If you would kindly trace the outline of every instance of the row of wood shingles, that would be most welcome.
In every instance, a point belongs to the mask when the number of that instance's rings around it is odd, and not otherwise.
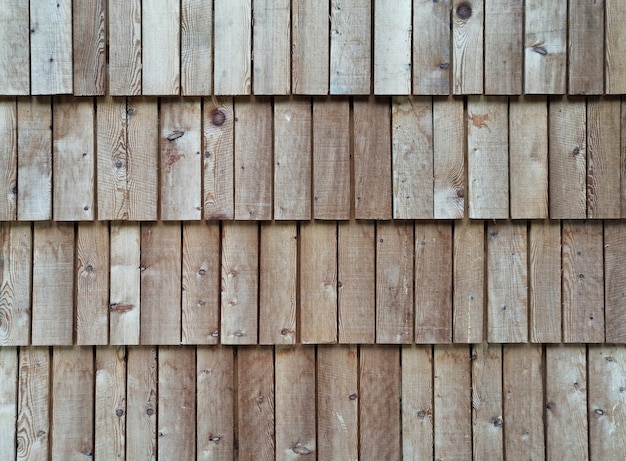
[[[80,455],[100,459],[142,459],[158,454],[160,459],[289,459],[301,455],[317,455],[319,459],[463,459],[582,459],[601,460],[621,458],[626,450],[626,349],[622,346],[506,346],[481,344],[473,346],[303,346],[295,348],[119,347],[32,348],[0,348],[0,374],[3,385],[0,426],[0,456],[4,459],[29,459],[69,459]]]
[[[623,306],[626,287],[626,224],[611,221],[601,222],[483,222],[432,223],[351,221],[343,223],[223,223],[127,223],[35,224],[34,233],[29,223],[4,224],[2,228],[2,303],[0,307],[0,345],[206,344],[382,343],[519,342],[625,342],[626,316]]]
[[[619,0],[596,2],[571,2],[559,0],[479,0],[444,0],[436,2],[401,0],[343,0],[327,1],[253,0],[218,0],[214,3],[194,0],[155,0],[142,5],[140,0],[77,2],[61,0],[54,2],[31,2],[14,5],[0,12],[0,48],[5,58],[0,74],[0,94],[49,94],[102,95],[106,93],[116,95],[190,95],[287,94],[366,94],[428,94],[565,94],[626,94],[626,43],[623,26],[626,19],[626,6]]]

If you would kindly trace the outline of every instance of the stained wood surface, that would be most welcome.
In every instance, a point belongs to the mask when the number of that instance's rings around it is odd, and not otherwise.
[[[253,14],[253,25],[252,46],[254,54],[252,78],[253,84],[253,92],[260,95],[265,94],[276,95],[289,94],[291,87],[291,68],[290,64],[291,56],[291,0],[253,0],[252,10]]]
[[[330,24],[329,20],[330,14],[330,4],[326,2],[312,2],[304,0],[293,0],[292,5],[292,51],[291,64],[292,68],[291,81],[293,93],[299,94],[323,95],[328,94],[329,88],[330,50]]]
[[[459,0],[452,0],[452,7],[452,73],[452,94],[478,94],[483,93],[484,66],[482,57],[484,53],[484,0],[473,0],[469,1]]]
[[[413,94],[423,94],[444,95],[450,93],[450,72],[451,66],[450,33],[450,14],[451,0],[443,0],[435,2],[427,0],[413,1],[413,18],[412,31],[424,31],[413,33],[412,39],[412,52]]]
[[[106,0],[97,0],[92,2],[73,2],[72,20],[73,50],[73,94],[77,96],[105,95],[106,71]]]

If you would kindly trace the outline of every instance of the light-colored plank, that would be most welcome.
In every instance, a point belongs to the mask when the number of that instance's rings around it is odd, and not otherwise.
[[[182,0],[181,5],[181,83],[181,94],[186,95],[208,95],[212,93],[212,64],[213,52],[212,48],[213,40],[213,3],[201,0]]]
[[[199,98],[161,99],[160,110],[160,157],[160,217],[164,220],[197,220],[201,218],[202,159],[201,154],[201,110]]]
[[[450,42],[450,18],[451,0],[440,0],[436,2],[429,0],[413,0],[413,21],[412,30],[417,32],[413,34],[413,94],[434,95],[444,95],[450,93],[450,61],[451,57]]]
[[[10,460],[16,459],[16,431],[18,389],[18,351],[17,347],[2,347],[0,350],[0,382],[2,382],[2,393],[0,393],[0,458]]]
[[[565,459],[579,461],[588,460],[588,429],[586,352],[584,345],[562,345],[560,346],[546,346],[546,367],[545,399],[546,412],[545,416],[546,432],[546,460],[551,461]]]
[[[110,282],[109,305],[109,342],[113,345],[135,345],[140,343],[140,311],[141,295],[140,291],[141,275],[141,261],[140,248],[141,232],[139,223],[130,223],[112,222],[110,226],[110,271],[109,278]]]
[[[181,223],[141,223],[141,259],[140,270],[141,276],[140,343],[147,345],[171,345],[180,344],[181,332]]]
[[[484,50],[485,70],[484,93],[489,94],[498,94],[505,95],[522,93],[523,58],[524,0],[485,0]]]
[[[604,278],[605,300],[605,319],[606,343],[626,343],[626,311],[624,307],[624,299],[626,299],[626,269],[624,265],[626,258],[626,224],[615,221],[606,221],[604,225]]]
[[[337,341],[337,225],[334,221],[329,223],[312,221],[307,223],[302,223],[300,229],[300,339],[302,343],[331,343]]]
[[[260,240],[259,297],[259,344],[291,344],[296,343],[297,337],[296,313],[297,305],[297,225],[293,223],[262,223],[261,228]]]
[[[374,33],[375,37],[373,54],[374,64],[374,93],[380,95],[384,94],[391,95],[402,95],[411,93],[412,68],[412,23],[412,0],[374,0]]]
[[[141,49],[142,43],[141,0],[108,0],[108,24],[109,60],[108,65],[109,91],[110,95],[141,95],[142,63],[142,54]]]
[[[350,108],[348,99],[314,99],[313,107],[313,185],[314,219],[349,219],[351,215],[350,204],[351,199],[350,176],[351,165],[350,142]]]
[[[75,275],[76,292],[75,297],[76,301],[76,345],[104,345],[108,344],[109,317],[108,313],[109,301],[109,227],[107,222],[96,221],[98,222],[79,223],[77,229]]]
[[[126,349],[122,346],[116,347],[96,347],[95,360],[95,458],[100,459],[125,459],[126,449]]]
[[[18,126],[16,98],[0,97],[0,137],[4,140],[0,149],[0,186],[0,221],[16,220],[17,210],[17,189],[18,159],[17,153],[18,141]]]
[[[253,0],[253,29],[252,46],[254,51],[253,68],[253,93],[259,95],[283,95],[291,92],[291,0]]]
[[[602,94],[604,90],[604,26],[605,0],[569,0],[568,5],[568,94]]]
[[[178,95],[180,91],[180,0],[152,0],[142,4],[141,12],[142,42],[142,95]]]
[[[238,382],[237,386],[238,434],[239,438],[238,449],[238,461],[268,461],[274,459],[275,447],[275,419],[274,410],[275,406],[274,397],[274,359],[273,348],[239,348],[237,358]]]
[[[392,164],[393,186],[393,219],[432,219],[434,214],[433,157],[433,116],[432,97],[419,97],[413,98],[395,97],[392,103]]]
[[[276,428],[276,453],[275,460],[280,461],[299,460],[304,455],[316,455],[316,408],[314,396],[316,379],[315,360],[315,346],[301,346],[296,348],[286,347],[277,347],[275,356]]]
[[[224,223],[222,230],[221,292],[221,344],[256,344],[258,328],[258,285],[259,231],[257,223]]]
[[[356,219],[392,219],[392,203],[391,142],[391,129],[389,98],[377,99],[373,97],[355,100],[353,104],[354,156],[354,202]]]
[[[528,96],[517,98],[511,98],[509,108],[509,160],[510,182],[510,211],[512,219],[525,218],[543,219],[548,217],[548,119],[546,98]]]
[[[605,89],[607,94],[626,94],[626,30],[623,26],[626,20],[626,4],[618,0],[605,0],[605,56],[604,60],[605,84]]]
[[[524,37],[525,41],[524,70],[524,93],[529,94],[562,94],[566,92],[567,42],[567,0],[525,0],[525,22]]]
[[[205,219],[234,219],[234,115],[232,98],[224,98],[217,100],[205,98],[203,106],[203,149],[204,153],[203,174],[203,206]]]
[[[412,223],[407,223],[400,221],[392,222],[378,222],[376,230],[376,343],[413,343],[414,314],[413,291],[414,269],[414,231]]]
[[[502,368],[503,382],[502,395],[504,411],[503,416],[505,423],[505,430],[504,445],[506,459],[516,461],[543,460],[545,452],[544,427],[543,375],[542,354],[542,345],[503,345],[503,364]]]
[[[72,0],[60,0],[56,1],[44,0],[35,0],[30,3],[30,60],[31,82],[31,94],[36,95],[69,94],[73,92],[72,43]]]
[[[249,94],[251,89],[251,77],[252,13],[252,0],[215,0],[214,9],[214,95],[234,95]]]
[[[245,220],[267,220],[272,218],[272,164],[273,160],[272,129],[272,109],[270,100],[266,98],[236,98],[235,103],[235,196],[235,218]]]
[[[329,91],[329,80],[330,44],[329,23],[330,16],[329,9],[330,3],[324,1],[314,2],[303,0],[292,0],[292,83],[292,93],[297,94],[326,95]]]
[[[458,219],[464,216],[466,188],[465,179],[465,152],[464,108],[463,100],[451,98],[433,98],[433,156],[434,190],[433,194],[434,204],[434,219]]]
[[[106,10],[106,0],[96,0],[90,2],[74,1],[72,14],[73,26],[73,95],[80,96],[104,95],[106,91],[106,24],[105,20]]]
[[[473,459],[504,459],[504,447],[502,377],[502,346],[498,344],[491,344],[483,343],[472,346],[472,410]]]
[[[78,461],[93,457],[94,449],[94,356],[93,347],[56,347],[53,352],[52,359],[52,382],[51,397],[53,404],[51,410],[51,459],[60,459],[72,461]]]
[[[605,336],[603,266],[603,239],[601,222],[595,221],[564,221],[562,231],[562,262],[563,342],[604,342]]]
[[[372,16],[371,0],[338,0],[331,2],[330,15],[330,94],[369,94],[371,86],[371,67],[372,49],[371,38]]]
[[[621,177],[626,178],[626,98],[622,98],[621,109],[621,147],[620,151],[621,165]],[[621,199],[621,216],[626,218],[626,179],[623,179],[622,178],[621,191],[620,197]]]
[[[220,231],[218,223],[208,223],[204,222],[194,223],[183,223],[182,269],[182,344],[217,344],[219,336],[220,262]]]
[[[452,61],[453,65],[452,78],[452,88],[454,94],[479,94],[483,92],[483,77],[484,69],[483,64],[484,42],[484,0],[452,0]]]
[[[508,102],[506,97],[480,97],[468,97],[467,116],[468,183],[469,187],[469,217],[476,219],[507,219],[509,215],[508,124]]]
[[[74,241],[75,237],[73,224],[55,223],[47,222],[45,223],[36,223],[34,227],[33,246],[32,313],[32,337],[31,344],[36,345],[71,345],[73,341],[74,311]]]
[[[64,221],[93,220],[95,216],[95,173],[94,103],[92,98],[80,99],[69,97],[55,97],[53,103],[53,220]]]
[[[127,383],[126,387],[127,397],[126,436],[126,459],[147,460],[153,460],[157,449],[157,433],[156,429],[157,419],[157,352],[155,347],[133,347],[128,349],[127,370]]]
[[[586,123],[586,108],[584,99],[562,97],[550,99],[549,108],[549,203],[550,219],[577,219],[586,217],[586,156],[587,146]]]
[[[376,306],[375,297],[376,283],[375,279],[376,275],[376,239],[374,223],[352,220],[338,224],[337,262],[338,266],[338,339],[340,343],[364,344],[375,343],[375,320]]]
[[[358,363],[357,346],[339,345],[332,346],[318,346],[317,353],[317,433],[318,459],[330,459],[355,460],[359,458],[358,447],[358,397]]]
[[[18,178],[20,186],[17,196],[17,219],[22,220],[49,220],[52,216],[52,116],[51,99],[47,97],[34,97],[30,98],[18,98],[17,106],[18,114]]]
[[[29,4],[25,2],[20,2],[8,8],[3,8],[0,12],[0,60],[3,64],[0,69],[0,94],[7,95],[28,95],[30,91],[30,56],[28,46],[24,46],[29,40]]]
[[[311,220],[311,188],[312,166],[311,138],[312,134],[312,111],[310,99],[296,99],[274,98],[274,220]]]
[[[556,343],[561,342],[561,229],[559,221],[531,221],[529,235],[529,264],[528,268],[529,278],[530,341],[537,343]]]

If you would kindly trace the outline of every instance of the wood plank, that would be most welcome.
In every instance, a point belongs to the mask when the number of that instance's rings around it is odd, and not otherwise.
[[[197,379],[196,383],[197,401],[196,435],[197,439],[197,459],[204,461],[234,459],[234,398],[235,393],[233,347],[213,347],[199,346],[196,352]]]
[[[126,400],[126,349],[122,346],[116,347],[96,347],[95,368],[95,457],[99,459],[125,459],[126,449],[126,415],[127,411]]]
[[[508,124],[508,102],[506,97],[468,97],[467,117],[468,172],[469,194],[469,212],[470,218],[481,219],[507,219],[509,215]]]
[[[452,224],[444,222],[415,222],[415,277],[415,343],[452,343],[453,333],[453,228]]]
[[[18,127],[16,98],[0,97],[0,136],[4,141],[0,150],[0,169],[3,173],[0,176],[0,220],[7,221],[16,219],[17,211],[17,187],[18,159],[17,155],[18,139]]]
[[[19,443],[16,459],[20,461],[30,460],[37,461],[47,461],[49,456],[50,422],[49,414],[50,380],[50,351],[48,347],[28,347],[20,350],[19,359],[19,376],[17,432]]]
[[[452,78],[453,94],[478,94],[483,93],[483,76],[484,70],[483,66],[484,40],[484,0],[452,0],[452,61],[453,65]]]
[[[450,0],[442,0],[435,2],[428,0],[415,0],[413,4],[413,21],[412,30],[421,32],[413,34],[413,94],[432,95],[445,95],[450,93],[450,61],[451,57],[450,42],[450,19],[451,4]]]
[[[141,13],[142,41],[142,95],[178,95],[180,91],[180,62],[181,58],[180,51],[180,0],[152,0],[142,5]]]
[[[375,37],[373,54],[374,64],[374,93],[378,95],[402,95],[411,93],[412,69],[412,0],[374,0],[374,33]]]
[[[509,160],[510,182],[510,211],[512,219],[525,218],[543,219],[548,217],[548,120],[546,97],[523,96],[519,98],[511,98],[509,108]]]
[[[182,263],[182,344],[217,344],[219,336],[220,286],[220,229],[218,223],[199,222],[199,223],[185,222],[183,226]]]
[[[621,146],[620,150],[621,166],[620,170],[622,178],[626,178],[626,103],[624,98],[622,98],[621,117]],[[621,200],[621,216],[626,218],[626,179],[622,179],[621,192],[620,196]]]
[[[234,114],[232,98],[211,99],[205,98],[203,102],[203,148],[204,152],[203,175],[203,206],[205,219],[234,219]]]
[[[311,220],[311,187],[312,165],[312,109],[310,99],[298,99],[274,98],[274,220]]]
[[[300,225],[300,341],[305,344],[310,343],[316,344],[337,342],[337,224],[332,222],[311,221]]]
[[[64,221],[93,220],[95,216],[95,167],[94,104],[92,98],[80,99],[66,96],[54,98],[53,107],[53,220]]]
[[[376,285],[376,266],[375,262],[376,252],[375,223],[351,220],[347,222],[339,223],[338,228],[337,262],[338,268],[338,339],[339,343],[366,344],[375,343]]]
[[[104,95],[106,91],[106,23],[105,19],[106,13],[106,0],[97,0],[89,2],[74,1],[72,13],[73,27],[73,95],[80,96]]]
[[[109,333],[109,342],[113,345],[135,345],[140,343],[140,313],[141,295],[140,291],[141,277],[141,255],[140,251],[141,231],[139,223],[131,223],[111,222],[110,227],[110,254]]]
[[[195,348],[187,347],[159,347],[158,386],[159,405],[158,414],[158,456],[162,459],[195,459],[196,437],[196,390],[195,379],[196,375],[195,356]]]
[[[109,93],[114,96],[119,95],[127,95],[131,96],[141,94],[142,66],[142,33],[141,10],[141,0],[108,0],[108,39],[109,43],[108,82]]]
[[[256,344],[258,339],[258,298],[259,234],[258,223],[224,223],[222,229],[221,294],[221,344]]]
[[[545,418],[546,430],[546,460],[562,459],[575,460],[588,460],[588,434],[586,350],[584,345],[562,345],[560,346],[546,346],[546,395],[546,414]]]
[[[238,382],[237,386],[238,436],[238,460],[243,461],[251,460],[266,461],[274,459],[275,445],[275,419],[274,410],[275,406],[274,397],[275,393],[274,384],[274,354],[272,348],[238,348],[237,363]]]
[[[484,49],[485,70],[484,93],[496,95],[522,94],[523,59],[523,42],[524,0],[485,0]]]
[[[330,39],[329,25],[330,11],[328,2],[312,2],[304,0],[292,0],[292,78],[291,85],[293,94],[326,95],[329,91]]]
[[[297,300],[298,294],[297,285],[298,281],[297,260],[298,246],[297,225],[293,223],[261,223],[260,242],[259,293],[259,344],[293,344],[297,342]]]
[[[434,212],[433,208],[434,204],[433,137],[433,103],[431,97],[418,97],[412,98],[394,97],[392,101],[392,164],[393,186],[393,219],[432,219]]]
[[[604,278],[605,300],[605,330],[607,343],[626,343],[626,312],[623,308],[623,301],[626,297],[626,271],[623,263],[626,259],[626,236],[624,223],[615,221],[605,221],[604,226]]]
[[[313,99],[313,185],[314,219],[349,219],[351,215],[351,190],[350,117],[350,108],[348,99]]]
[[[18,351],[17,347],[2,347],[0,350],[0,380],[3,390],[0,394],[0,457],[7,460],[16,459],[16,432],[18,389]]]
[[[595,1],[576,1],[570,0],[568,7],[568,94],[603,94],[604,88],[604,17],[605,0]]]
[[[525,7],[525,21],[524,38],[525,42],[524,67],[524,93],[529,94],[561,94],[566,93],[567,45],[567,0],[526,0]]]
[[[466,190],[465,167],[465,133],[463,120],[465,116],[463,100],[451,98],[433,98],[433,158],[434,190],[433,194],[434,204],[434,219],[458,219],[464,216]]]
[[[589,444],[589,453],[590,459],[618,459],[626,450],[626,427],[624,423],[626,419],[626,395],[624,391],[624,376],[626,376],[626,351],[623,345],[615,346],[588,346],[588,365],[589,369],[588,384]]]
[[[335,345],[331,346],[317,346],[317,433],[318,459],[342,459],[355,460],[359,458],[358,393],[358,354],[356,345]]]
[[[559,221],[530,221],[529,244],[530,245],[528,270],[529,274],[530,341],[537,343],[561,343],[561,321],[562,317],[561,308],[561,227]]]
[[[237,98],[235,106],[235,199],[235,219],[254,220],[267,220],[272,218],[272,170],[273,157],[272,134],[272,107],[269,99],[259,98]]]
[[[51,410],[51,451],[52,459],[75,460],[82,460],[93,457],[94,449],[94,348],[74,346],[75,347],[56,347],[53,352],[52,359],[52,377],[51,396],[53,404]]]
[[[563,342],[604,342],[605,334],[603,268],[603,239],[601,222],[587,221],[564,221],[562,231],[562,244],[563,338]]]
[[[96,221],[87,223],[79,223],[77,228],[75,274],[76,284],[76,322],[75,326],[76,334],[76,345],[104,345],[108,344],[109,317],[108,313],[109,299],[109,254],[109,226],[107,222]]]
[[[605,0],[605,56],[604,60],[605,90],[607,94],[621,94],[626,93],[626,51],[626,32],[622,26],[626,18],[626,4],[617,0]]]
[[[588,98],[587,103],[587,218],[620,219],[621,205],[619,201],[615,199],[615,191],[620,189],[621,176],[620,171],[621,160],[619,155],[621,139],[620,133],[621,107],[620,98]]]
[[[231,95],[250,94],[251,86],[252,5],[252,0],[215,0],[214,7],[214,95]]]
[[[0,228],[0,346],[29,345],[31,322],[31,287],[32,265],[32,229],[30,223],[1,223]]]
[[[391,124],[388,98],[377,99],[373,96],[369,98],[355,99],[353,105],[354,155],[354,191],[355,215],[356,219],[392,219],[392,203],[390,199],[392,195],[391,150]]]
[[[330,94],[369,94],[371,86],[371,38],[372,16],[371,0],[339,0],[331,2],[330,15],[331,28],[330,33]]]
[[[72,46],[72,0],[60,0],[53,2],[46,0],[34,0],[30,5],[30,59],[31,95],[71,94],[73,89]]]
[[[254,51],[253,68],[253,93],[259,95],[285,95],[290,93],[291,89],[291,0],[253,0],[253,27],[252,46]]]
[[[173,345],[180,344],[181,334],[181,223],[156,222],[158,223],[141,223],[141,258],[140,271],[141,275],[140,344],[151,345]]]
[[[36,345],[73,345],[74,307],[74,241],[75,237],[73,224],[47,222],[45,223],[35,223],[33,238],[32,320],[32,337],[31,344]]]
[[[47,97],[31,97],[27,98],[18,98],[17,104],[18,124],[18,178],[20,186],[17,196],[17,219],[22,220],[48,220],[52,218],[52,114],[51,99]]]
[[[162,220],[197,220],[201,218],[202,159],[201,154],[201,107],[199,98],[168,98],[161,100],[160,109],[160,120],[161,124],[160,147],[161,158],[160,165],[161,174],[160,181],[160,215]]]
[[[379,222],[376,229],[376,343],[412,343],[414,329],[414,295],[413,291],[414,269],[414,231],[412,223],[407,223],[401,221]]]
[[[484,318],[485,294],[485,258],[484,223],[474,221],[464,220],[455,222],[454,229],[453,254],[453,310],[454,342],[465,343],[478,343],[484,340],[484,326],[487,322]]]
[[[212,72],[213,44],[213,3],[200,0],[181,0],[181,23],[180,27],[181,41],[181,61],[180,65],[181,79],[181,95],[208,95],[212,94],[213,76]]]
[[[157,352],[156,347],[133,347],[128,349],[127,372],[127,404],[126,427],[126,459],[153,459],[157,451],[157,432],[156,428],[157,420]]]
[[[275,354],[276,430],[276,460],[297,460],[304,455],[316,455],[316,415],[315,388],[316,381],[315,358],[315,346],[283,347],[278,346]]]
[[[29,3],[21,2],[9,8],[4,8],[0,13],[0,61],[4,63],[0,71],[0,94],[7,95],[28,95],[30,91],[30,57],[28,47],[23,45],[29,41]]]

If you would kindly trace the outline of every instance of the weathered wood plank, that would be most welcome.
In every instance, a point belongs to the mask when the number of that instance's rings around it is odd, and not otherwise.
[[[450,43],[450,37],[451,31],[450,22],[451,0],[440,0],[436,2],[429,0],[413,0],[413,19],[412,30],[417,32],[413,33],[413,94],[434,95],[445,95],[450,93],[450,63],[451,56]]]
[[[181,61],[180,65],[181,79],[181,95],[208,95],[212,94],[213,76],[212,70],[213,52],[212,48],[213,42],[213,3],[201,0],[181,0],[181,23],[180,27],[181,41]]]
[[[585,0],[581,1],[572,0],[568,1],[568,94],[602,94],[604,90],[604,20],[605,0]]]
[[[250,94],[251,86],[252,6],[252,0],[214,0],[214,95],[233,95]]]
[[[329,93],[330,39],[329,27],[330,21],[330,2],[313,2],[305,0],[292,0],[292,79],[291,84],[293,94],[325,95]]]
[[[17,186],[18,164],[18,123],[16,97],[0,97],[0,137],[3,141],[0,151],[0,196],[0,220],[4,221],[15,220],[17,215]]]
[[[30,91],[30,56],[28,46],[24,46],[29,40],[29,4],[25,2],[19,2],[11,7],[3,8],[0,12],[0,60],[3,64],[0,68],[0,94],[7,95],[28,95]]]
[[[126,459],[154,459],[157,449],[157,433],[156,429],[157,419],[157,352],[156,347],[133,347],[128,349],[127,376],[126,455]]]
[[[484,93],[492,95],[522,94],[523,56],[523,38],[524,0],[485,0],[484,49],[485,71],[484,80]]]
[[[18,412],[17,406],[18,392],[18,347],[0,347],[0,381],[2,384],[2,393],[0,393],[0,458],[10,460],[16,459],[16,434],[17,428],[16,424]]]
[[[108,65],[109,91],[110,95],[127,95],[131,96],[141,94],[142,84],[142,37],[141,0],[108,0],[108,22],[109,60]]]
[[[291,92],[291,0],[253,0],[253,29],[252,46],[254,51],[253,68],[253,93],[259,95],[284,95]]]
[[[604,279],[605,301],[605,331],[607,343],[626,343],[626,311],[624,307],[624,299],[626,299],[626,270],[623,265],[626,258],[626,224],[615,221],[606,221],[604,225]]]
[[[142,3],[141,14],[142,40],[141,44],[142,50],[142,95],[178,95],[180,91],[180,62],[181,58],[180,51],[180,0],[153,0]]]
[[[604,64],[605,90],[607,94],[626,94],[626,30],[623,26],[626,20],[626,4],[617,0],[605,0],[605,51]]]
[[[375,95],[402,95],[411,93],[412,70],[411,66],[412,54],[412,0],[374,0],[373,24],[375,37],[373,49],[374,71],[373,81]]]
[[[626,98],[622,98],[621,105],[621,145],[620,152],[621,164],[620,169],[622,178],[626,178]],[[626,180],[622,179],[620,199],[621,199],[621,217],[626,217]]]
[[[73,96],[87,96],[104,95],[106,91],[106,4],[106,0],[96,0],[91,2],[74,1],[72,14],[73,26]]]
[[[452,7],[452,88],[454,94],[479,94],[483,92],[483,81],[484,67],[483,63],[484,43],[484,0],[452,0]]]

